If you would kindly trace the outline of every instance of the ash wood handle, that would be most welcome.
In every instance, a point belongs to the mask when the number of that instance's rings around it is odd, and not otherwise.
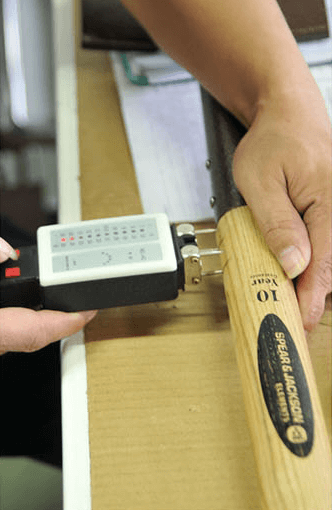
[[[218,246],[223,252],[221,256],[224,275],[224,284],[236,348],[238,365],[242,380],[244,399],[261,489],[263,508],[267,510],[331,510],[331,480],[329,443],[296,297],[292,282],[286,277],[277,260],[270,251],[257,227],[247,206],[242,206],[227,212],[219,221],[217,231]]]

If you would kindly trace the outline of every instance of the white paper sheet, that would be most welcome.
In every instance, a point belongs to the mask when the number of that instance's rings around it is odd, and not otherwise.
[[[142,203],[146,213],[165,212],[171,221],[196,221],[214,217],[209,202],[211,194],[209,174],[205,167],[207,155],[201,101],[198,82],[194,82],[155,86],[138,86],[131,83],[126,76],[118,54],[112,53],[111,55],[130,147],[136,171]]]

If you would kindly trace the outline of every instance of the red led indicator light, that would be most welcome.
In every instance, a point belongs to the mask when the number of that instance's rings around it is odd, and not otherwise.
[[[74,241],[74,237],[72,235],[70,238],[70,241]]]
[[[6,278],[10,278],[19,277],[20,275],[20,268],[18,267],[14,267],[10,268],[6,268],[5,272],[5,276]]]
[[[62,237],[64,238],[61,238],[61,242],[66,242],[66,238]]]
[[[21,250],[17,249],[15,251],[17,255],[18,259],[20,256],[20,251]]]

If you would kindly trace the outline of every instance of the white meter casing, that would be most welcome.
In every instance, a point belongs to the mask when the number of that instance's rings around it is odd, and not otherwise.
[[[137,215],[87,221],[69,224],[45,226],[39,228],[37,234],[39,281],[45,308],[70,311],[105,308],[140,303],[175,299],[178,294],[178,268],[173,239],[169,221],[165,213],[152,215]]]

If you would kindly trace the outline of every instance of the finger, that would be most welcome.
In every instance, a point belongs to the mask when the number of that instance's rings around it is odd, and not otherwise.
[[[47,310],[37,311],[21,308],[5,308],[0,311],[0,320],[1,324],[0,337],[0,352],[3,353],[8,351],[31,352],[38,350],[55,341],[75,333],[84,327],[89,321],[93,319],[97,312],[93,311],[71,313],[67,313]]]
[[[332,289],[332,270],[331,225],[331,213],[330,206],[326,207],[321,204],[315,204],[308,209],[304,216],[307,226],[312,246],[312,258],[309,266],[297,282],[297,293],[305,330],[310,331],[316,326],[324,311],[326,296]]]
[[[9,258],[14,259],[12,260],[17,260],[18,258],[17,254],[10,244],[6,242],[3,238],[0,237],[0,263],[5,261]]]

